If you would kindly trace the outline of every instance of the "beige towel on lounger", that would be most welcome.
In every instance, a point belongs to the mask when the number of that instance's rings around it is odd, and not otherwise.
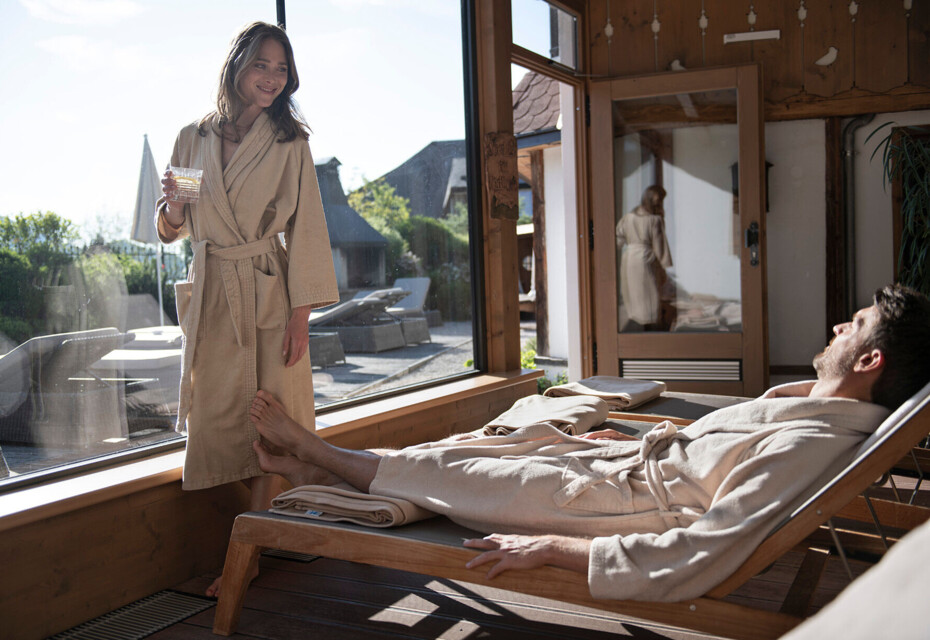
[[[299,486],[282,493],[272,500],[271,512],[286,515],[333,522],[344,521],[371,527],[389,527],[398,526],[433,517],[437,514],[420,507],[405,499],[366,494],[357,490],[345,482],[334,486],[312,485]]]
[[[601,424],[608,418],[608,406],[603,400],[587,396],[553,398],[537,395],[521,398],[508,410],[487,424],[483,430],[483,435],[507,435],[522,427],[538,424],[548,424],[570,435],[580,435]]]
[[[551,387],[545,391],[545,396],[553,397],[578,396],[594,396],[602,399],[608,403],[611,411],[624,411],[641,405],[657,397],[666,390],[666,386],[663,382],[623,378],[610,376],[594,376],[575,382]]]

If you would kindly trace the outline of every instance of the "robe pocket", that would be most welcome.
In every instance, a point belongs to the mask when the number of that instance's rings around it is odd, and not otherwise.
[[[267,274],[255,268],[254,272],[255,284],[255,303],[256,327],[260,329],[285,329],[288,315],[288,302],[284,294],[283,282],[277,275]]]
[[[178,323],[185,336],[187,335],[187,319],[190,308],[190,304],[192,296],[193,282],[179,282],[174,284],[176,299],[176,308],[178,319]]]
[[[628,471],[618,471],[605,468],[601,465],[593,464],[587,465],[570,457],[563,470],[560,490],[553,495],[554,502],[560,508],[603,514],[627,514],[633,512],[632,492],[628,480]]]

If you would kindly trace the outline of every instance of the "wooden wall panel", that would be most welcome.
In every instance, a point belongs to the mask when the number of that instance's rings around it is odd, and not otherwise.
[[[749,3],[741,0],[705,0],[705,8],[709,22],[706,41],[706,55],[708,67],[716,66],[746,64],[753,61],[753,45],[748,43],[723,44],[723,38],[724,34],[745,32],[749,30],[747,15],[749,8]]]
[[[626,77],[667,71],[671,61],[677,59],[687,68],[726,66],[756,62],[762,63],[767,120],[853,115],[861,113],[926,108],[930,103],[930,2],[915,0],[909,21],[901,0],[860,0],[854,23],[849,12],[849,0],[805,0],[806,16],[803,29],[797,14],[801,0],[751,0],[757,17],[755,30],[780,29],[781,39],[723,45],[723,34],[748,32],[749,0],[704,0],[703,4],[708,22],[706,37],[701,39],[699,23],[702,1],[693,0],[637,0],[604,0],[590,0],[589,36],[591,44],[591,74],[595,77]],[[609,51],[603,33],[608,6],[615,31]],[[651,26],[654,5],[659,15],[658,65]],[[814,64],[829,53],[832,46],[836,50],[834,62],[826,65]]]
[[[764,69],[763,73],[764,91],[768,100],[778,102],[798,93],[803,83],[804,70],[803,53],[803,31],[797,16],[797,5],[776,0],[755,1],[756,10],[759,15],[756,30],[781,29],[780,39],[755,42],[753,52],[753,61],[762,62]]]
[[[609,46],[607,36],[603,33],[607,20],[607,10],[608,0],[603,0],[598,2],[592,2],[588,9],[586,26],[588,34],[587,41],[589,49],[588,59],[591,69],[601,69],[600,74],[610,75],[608,47],[612,48],[617,41],[616,26],[612,24],[615,30]]]
[[[0,536],[0,562],[4,577],[0,584],[0,618],[5,638],[42,638],[50,635],[221,566],[234,516],[248,508],[247,490],[238,483],[201,491],[182,492],[178,481],[77,511],[6,531]]]
[[[908,30],[908,55],[909,61],[908,70],[910,83],[920,84],[930,86],[930,45],[930,2],[919,1],[913,2]]]
[[[685,68],[696,69],[703,66],[701,54],[701,34],[698,22],[699,21],[701,4],[700,0],[680,0],[674,3],[659,0],[658,13],[660,24],[658,44],[658,71],[668,71],[672,62],[677,59]]]
[[[855,27],[855,78],[857,87],[865,90],[882,93],[907,82],[907,22],[902,2],[860,2]],[[924,65],[930,64],[925,58]],[[913,4],[922,4],[918,1]]]
[[[852,88],[854,83],[853,68],[853,27],[848,15],[847,4],[844,0],[809,0],[808,5],[808,19],[804,30],[805,60],[804,87],[807,92],[816,96],[829,97]],[[828,66],[821,66],[814,63],[829,53],[831,46],[837,49],[835,62]]]
[[[613,43],[610,48],[611,61],[610,59],[611,74],[635,75],[655,72],[655,47],[651,25],[653,18],[653,2],[649,0],[610,0],[611,21],[615,29]]]

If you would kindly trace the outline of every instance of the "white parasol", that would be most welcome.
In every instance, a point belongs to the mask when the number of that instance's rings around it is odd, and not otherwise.
[[[162,245],[157,236],[154,224],[154,213],[157,200],[162,194],[160,179],[160,175],[156,167],[146,134],[144,138],[143,152],[131,235],[132,239],[143,243],[156,245],[157,251],[156,269],[158,293],[158,302],[161,326],[165,325],[162,294],[162,266],[163,260]]]

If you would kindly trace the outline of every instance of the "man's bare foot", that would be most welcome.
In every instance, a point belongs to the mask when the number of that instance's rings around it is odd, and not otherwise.
[[[314,485],[325,485],[330,486],[343,481],[340,477],[312,464],[304,462],[292,455],[276,455],[270,452],[266,446],[260,441],[255,441],[252,445],[258,457],[260,466],[263,471],[280,475],[287,479],[293,486]]]
[[[222,574],[213,581],[213,583],[205,590],[205,595],[209,597],[219,597],[221,591],[223,578]],[[259,572],[258,562],[255,562],[253,568],[250,573],[246,578],[246,584],[249,585],[258,576]]]
[[[270,451],[280,447],[276,453],[282,449],[286,452],[296,455],[300,446],[315,437],[312,433],[308,431],[290,417],[279,402],[268,392],[259,389],[250,408],[250,419],[255,425],[258,431],[271,447],[267,447]]]

